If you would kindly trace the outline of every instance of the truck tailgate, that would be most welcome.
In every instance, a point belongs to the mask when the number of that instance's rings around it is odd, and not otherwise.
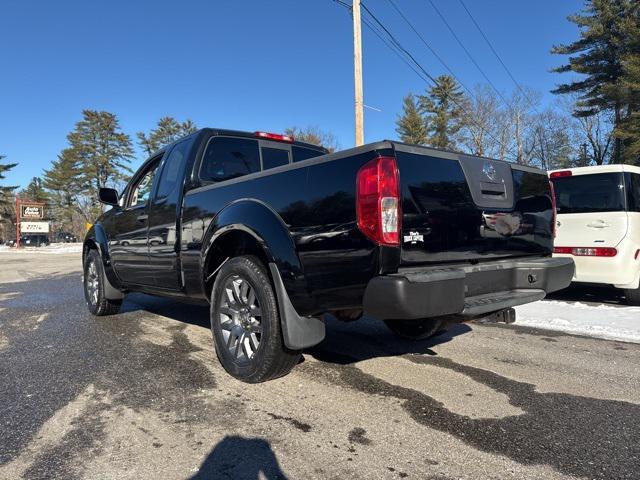
[[[453,261],[476,261],[532,255],[551,254],[553,246],[553,210],[549,182],[545,172],[504,162],[457,154],[438,152],[438,156],[429,155],[430,150],[417,147],[397,146],[396,155],[401,184],[402,208],[401,264],[406,265]]]

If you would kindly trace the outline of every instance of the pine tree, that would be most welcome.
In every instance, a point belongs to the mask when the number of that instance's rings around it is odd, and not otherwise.
[[[57,160],[53,162],[51,168],[45,171],[43,177],[43,183],[49,194],[51,199],[52,214],[54,218],[64,230],[73,231],[74,218],[76,214],[80,212],[78,200],[83,190],[82,177],[82,170],[79,159],[73,149],[67,148],[60,153]]]
[[[127,166],[133,156],[133,149],[130,137],[121,131],[117,117],[113,114],[105,111],[83,110],[83,120],[76,123],[74,130],[67,137],[70,147],[80,162],[82,173],[82,180],[89,196],[97,203],[98,191],[102,186],[115,186],[121,181],[126,180],[128,174],[132,170]]]
[[[580,38],[571,44],[554,46],[551,53],[569,55],[568,63],[555,69],[557,73],[571,72],[581,75],[572,82],[559,85],[552,93],[561,94],[579,93],[581,96],[574,114],[579,117],[590,116],[603,111],[611,111],[614,119],[614,132],[620,133],[620,126],[637,111],[638,106],[630,103],[623,80],[625,73],[625,63],[640,54],[632,36],[637,35],[640,28],[640,4],[635,0],[587,0],[585,11],[581,14],[573,15],[567,18],[580,28]],[[612,160],[619,164],[623,159],[625,134],[616,134]]]
[[[151,130],[148,134],[141,132],[137,132],[138,142],[145,152],[149,156],[161,148],[179,139],[196,131],[197,129],[196,125],[189,119],[183,122],[178,122],[173,117],[167,116],[161,118],[158,122],[156,128]]]
[[[618,126],[614,131],[615,136],[621,139],[624,146],[622,154],[622,162],[627,163],[640,165],[640,23],[630,35],[632,39],[632,43],[631,53],[627,54],[623,59],[623,69],[622,84],[625,95],[625,102],[627,106],[627,116],[623,118]]]
[[[21,191],[19,195],[22,200],[34,202],[39,203],[47,203],[49,200],[49,196],[45,189],[43,184],[43,180],[39,177],[33,177],[26,188]]]
[[[436,78],[436,84],[428,90],[426,95],[419,96],[419,106],[425,114],[427,130],[429,137],[429,144],[437,148],[448,149],[455,149],[457,142],[456,136],[463,126],[463,113],[465,109],[466,99],[454,77],[443,75]]]
[[[18,187],[16,186],[0,186],[0,206],[5,206],[11,203],[11,195],[13,191]],[[0,155],[0,180],[4,180],[7,176],[5,174],[17,165],[16,163],[10,164],[4,164],[1,162],[5,157],[4,155]]]
[[[428,141],[427,130],[424,119],[421,113],[417,102],[413,94],[409,94],[403,98],[403,112],[396,121],[396,131],[401,142],[418,145],[426,145]]]

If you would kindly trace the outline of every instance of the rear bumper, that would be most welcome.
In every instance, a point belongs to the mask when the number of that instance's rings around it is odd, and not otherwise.
[[[404,269],[395,274],[375,277],[367,285],[363,301],[365,314],[381,319],[413,319],[443,316],[477,317],[484,314],[542,299],[548,293],[565,288],[570,284],[574,274],[574,264],[572,258],[546,258],[504,260],[473,265],[442,267],[428,267]]]

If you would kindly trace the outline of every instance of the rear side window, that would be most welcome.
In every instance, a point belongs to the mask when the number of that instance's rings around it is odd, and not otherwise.
[[[640,212],[640,174],[632,173],[627,173],[629,180],[627,184],[628,188],[629,210],[636,212]]]
[[[164,163],[163,169],[160,177],[158,189],[156,196],[158,198],[165,198],[174,193],[179,185],[186,160],[191,141],[185,140],[175,145]]]
[[[259,149],[257,140],[228,137],[214,137],[209,143],[204,154],[200,171],[200,179],[207,181],[215,181],[217,182],[234,178],[260,171],[260,162]]]
[[[289,154],[288,150],[263,147],[262,150],[262,155],[263,169],[265,170],[276,167],[289,164]]]
[[[320,151],[308,148],[301,147],[297,146],[292,146],[293,162],[297,162],[320,156],[325,154],[325,152]]]
[[[578,175],[553,179],[556,197],[557,212],[561,214],[568,213],[579,213],[625,211],[625,198],[624,179],[622,173],[601,173],[599,174]]]

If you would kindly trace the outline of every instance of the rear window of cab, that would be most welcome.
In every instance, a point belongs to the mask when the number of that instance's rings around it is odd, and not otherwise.
[[[199,175],[201,180],[211,182],[219,182],[289,164],[293,162],[297,162],[324,155],[324,151],[283,143],[273,144],[273,142],[265,144],[251,138],[216,136],[209,141],[203,156]]]

